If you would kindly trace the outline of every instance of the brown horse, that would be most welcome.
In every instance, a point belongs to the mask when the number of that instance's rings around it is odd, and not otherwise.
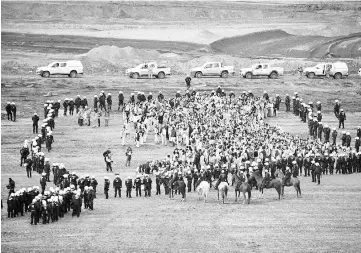
[[[301,191],[300,184],[300,180],[294,177],[289,180],[289,182],[285,183],[285,177],[282,171],[278,169],[277,169],[275,173],[276,179],[280,180],[280,181],[282,184],[282,189],[281,194],[283,197],[284,193],[284,186],[290,187],[288,186],[294,186],[295,189],[297,194],[297,197],[301,197]]]
[[[244,180],[241,176],[239,171],[237,172],[235,172],[232,177],[232,182],[234,179],[235,187],[235,201],[236,203],[240,195],[241,190],[242,191],[244,198],[243,204],[245,204],[247,200],[246,194],[245,194],[247,191],[248,195],[248,202],[246,203],[250,204],[251,195],[251,191],[252,187],[246,182]]]
[[[255,171],[257,172],[253,172],[249,179],[249,182],[252,182],[254,179],[257,183],[257,184],[259,192],[258,198],[263,198],[263,189],[266,188],[266,189],[275,188],[278,194],[279,200],[280,200],[282,184],[278,179],[273,179],[265,186],[263,186],[263,178],[259,171]]]

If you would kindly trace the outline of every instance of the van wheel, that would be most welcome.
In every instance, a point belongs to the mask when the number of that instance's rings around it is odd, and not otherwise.
[[[137,79],[139,78],[139,74],[137,73],[133,73],[132,76],[132,78]]]
[[[251,79],[252,78],[252,74],[253,73],[249,72],[248,73],[247,72],[245,76],[246,78],[247,79]]]
[[[160,80],[161,79],[165,78],[165,73],[163,72],[159,72],[157,76]]]
[[[272,79],[276,79],[278,77],[278,73],[276,72],[272,72],[270,75],[271,80]]]
[[[340,73],[336,73],[334,76],[335,79],[341,79],[342,78],[342,74]]]
[[[73,78],[75,78],[77,76],[77,72],[75,71],[71,71],[70,73],[70,77]]]
[[[47,78],[51,75],[50,74],[48,71],[46,71],[42,73],[42,77]]]
[[[195,75],[196,78],[202,78],[202,76],[203,76],[201,72],[197,72]]]
[[[313,79],[315,77],[315,73],[311,72],[307,74],[307,77],[311,79]]]
[[[221,74],[222,79],[223,78],[227,78],[228,76],[228,72],[227,71],[223,71]]]

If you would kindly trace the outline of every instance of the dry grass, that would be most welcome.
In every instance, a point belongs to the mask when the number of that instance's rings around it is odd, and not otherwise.
[[[209,202],[198,201],[195,193],[187,194],[187,202],[181,204],[179,195],[172,201],[166,195],[128,199],[118,199],[112,199],[113,190],[108,201],[102,193],[103,177],[107,175],[113,177],[112,173],[106,173],[102,153],[108,147],[113,151],[115,171],[120,173],[123,179],[129,175],[134,175],[134,169],[136,165],[147,160],[149,156],[162,159],[166,153],[173,150],[169,147],[162,147],[149,144],[137,149],[132,145],[134,151],[134,160],[130,169],[124,168],[125,148],[120,145],[120,116],[117,112],[112,114],[109,128],[99,128],[77,127],[76,117],[58,117],[54,133],[55,141],[52,152],[45,155],[53,162],[63,162],[69,170],[84,174],[96,175],[100,183],[94,211],[83,210],[80,218],[72,218],[69,214],[57,223],[46,225],[30,226],[29,216],[12,219],[6,218],[6,203],[2,213],[2,251],[7,252],[31,251],[54,252],[83,252],[87,251],[106,252],[120,251],[125,252],[170,252],[179,251],[196,252],[238,252],[242,250],[254,252],[277,252],[281,251],[304,252],[357,252],[361,245],[358,238],[361,231],[359,215],[360,204],[358,193],[361,189],[359,182],[361,178],[360,174],[347,176],[324,176],[320,186],[311,183],[309,178],[301,178],[303,198],[297,198],[294,189],[289,188],[285,190],[285,198],[278,202],[275,190],[267,190],[265,199],[258,200],[254,190],[250,206],[235,202],[232,187],[226,205],[218,204],[215,190],[211,191]],[[19,83],[17,77],[2,77],[2,83],[13,87],[2,87],[2,101],[16,101],[21,116],[16,124],[2,119],[2,132],[1,177],[2,200],[6,199],[7,192],[5,187],[9,176],[14,179],[18,187],[27,187],[38,184],[39,176],[35,174],[32,179],[26,179],[24,169],[19,167],[19,148],[24,139],[31,138],[31,115],[35,109],[40,112],[44,94],[50,91],[57,91],[61,100],[66,96],[86,95],[90,99],[101,90],[97,85],[102,82],[108,88],[100,88],[115,95],[119,89],[128,94],[135,89],[156,92],[161,89],[167,96],[184,86],[183,77],[174,77],[163,80],[132,80],[121,77],[87,77],[75,79],[61,78],[46,79],[36,78],[24,78]],[[278,92],[282,97],[286,93],[292,94],[296,89],[301,96],[306,96],[314,101],[321,100],[326,111],[325,120],[333,126],[336,122],[329,112],[332,108],[332,100],[336,97],[341,100],[348,114],[346,125],[354,136],[354,127],[359,121],[361,111],[359,104],[360,95],[355,92],[360,89],[359,79],[343,80],[339,81],[305,80],[300,81],[294,77],[278,80],[244,80],[237,77],[228,79],[208,78],[193,81],[193,85],[200,90],[213,90],[219,83],[228,91],[233,90],[237,93],[251,89],[260,96],[265,88],[271,96]],[[288,131],[298,134],[306,131],[306,124],[299,124],[296,117],[281,113],[279,117],[268,119],[271,123],[278,124]],[[25,88],[29,82],[37,83],[36,88]],[[84,85],[89,85],[96,88],[90,90]],[[75,239],[75,244],[68,245]]]

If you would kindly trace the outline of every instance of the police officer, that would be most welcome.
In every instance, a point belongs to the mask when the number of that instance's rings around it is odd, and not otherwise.
[[[328,143],[330,139],[330,136],[331,130],[327,124],[326,124],[323,129],[324,135],[325,143]]]
[[[126,181],[125,180],[126,192],[126,197],[131,198],[131,193],[133,185],[133,184],[132,180],[130,176],[129,175]]]
[[[291,102],[289,94],[286,94],[285,100],[286,112],[289,112],[290,110],[290,104]]]
[[[63,115],[66,116],[67,115],[67,111],[69,104],[69,98],[65,98],[63,103],[64,111]]]
[[[332,145],[336,145],[336,139],[338,134],[336,128],[333,128],[332,135],[331,133],[332,139]]]
[[[60,108],[60,104],[61,100],[57,100],[59,101],[55,102],[53,107],[54,109],[55,117],[58,117],[59,110]]]
[[[150,198],[151,194],[152,181],[148,174],[145,174],[145,178],[143,180],[144,187],[145,193],[145,197],[149,196]]]
[[[112,98],[111,93],[108,93],[106,100],[107,100],[107,109],[110,110],[111,110],[112,104]]]
[[[189,74],[188,74],[186,78],[185,79],[187,89],[189,89],[191,86],[191,78]]]
[[[39,115],[38,117],[37,113],[34,113],[33,117],[32,115],[33,127],[33,134],[36,134],[34,133],[38,134],[38,129]]]
[[[11,106],[11,102],[8,101],[5,107],[6,113],[7,111],[7,116],[8,120],[11,120],[12,122],[12,115]]]
[[[70,98],[70,100],[68,104],[69,108],[69,115],[71,115],[71,117],[74,113],[74,108],[75,104],[73,98]]]
[[[343,143],[340,145],[345,146],[346,146],[346,133],[344,130],[342,133],[341,139],[341,143]]]
[[[93,192],[93,194],[92,192],[94,198],[96,198],[96,189],[98,184],[97,179],[96,181],[94,174],[91,178],[90,183],[91,188],[92,186]]]
[[[338,117],[339,119],[340,108],[340,104],[338,100],[335,100],[334,113],[337,119]]]
[[[160,172],[156,172],[156,195],[161,195],[161,184],[162,182],[161,177],[159,173]]]
[[[136,191],[136,195],[138,198],[138,194],[140,198],[141,196],[141,188],[142,182],[140,178],[140,175],[137,175],[135,181],[134,179],[134,184],[133,188],[134,186]]]
[[[318,163],[315,164],[315,169],[314,173],[316,178],[315,179],[317,178],[317,183],[320,184],[320,179],[322,170],[320,164]],[[315,181],[316,183],[316,180]]]
[[[222,170],[219,178],[215,186],[215,189],[218,190],[218,185],[222,182],[227,182],[228,184],[228,178],[227,178],[225,170]]]
[[[341,109],[339,115],[339,128],[341,128],[341,124],[343,129],[344,127],[344,122],[346,119],[346,115],[343,109]]]
[[[77,115],[79,113],[79,109],[81,105],[81,97],[82,96],[78,95],[77,96],[75,99],[74,103]]]
[[[186,177],[187,181],[187,184],[188,192],[191,192],[192,184],[193,177],[191,172],[190,169],[187,173]]]
[[[41,176],[40,180],[41,190],[42,188],[41,194],[44,194],[45,189],[46,185],[46,180],[47,182],[46,177],[46,173],[44,173],[46,172],[42,173],[42,178]]]
[[[120,178],[119,174],[117,174],[116,177],[113,182],[113,188],[115,189],[115,193],[114,197],[116,198],[117,197],[117,193],[119,194],[119,198],[121,198],[121,192],[122,184],[122,180]]]
[[[108,177],[104,177],[104,193],[106,197],[106,199],[108,199],[108,195],[110,184],[109,178]]]
[[[13,103],[12,101],[11,106],[11,111],[14,123],[16,120],[16,115],[17,109],[14,101]]]

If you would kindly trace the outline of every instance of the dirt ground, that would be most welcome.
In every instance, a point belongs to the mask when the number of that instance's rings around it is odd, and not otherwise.
[[[361,224],[359,213],[361,206],[359,192],[361,175],[347,175],[323,176],[319,187],[308,178],[301,177],[302,198],[297,198],[294,188],[285,189],[285,198],[278,202],[276,191],[267,189],[264,199],[257,199],[256,190],[252,192],[251,205],[244,205],[235,201],[232,187],[225,205],[218,203],[216,192],[212,190],[207,204],[198,200],[195,193],[188,194],[186,202],[182,203],[178,194],[173,201],[164,195],[156,196],[153,188],[151,198],[138,198],[126,199],[124,190],[121,199],[114,199],[111,190],[110,199],[105,201],[102,190],[104,175],[114,179],[113,173],[106,173],[102,153],[109,148],[114,154],[114,172],[119,172],[123,180],[129,175],[134,176],[136,166],[152,157],[161,159],[173,149],[153,145],[153,133],[149,137],[148,144],[136,149],[133,142],[129,139],[126,146],[121,146],[120,133],[122,118],[117,111],[111,113],[110,127],[104,128],[78,127],[75,117],[61,116],[57,119],[54,134],[55,142],[51,153],[44,152],[51,162],[62,162],[69,170],[84,174],[95,175],[99,182],[97,198],[94,211],[83,210],[80,218],[73,218],[68,214],[58,222],[47,225],[30,226],[30,216],[7,219],[6,203],[1,213],[2,252],[36,251],[51,252],[85,252],[89,251],[106,252],[120,251],[125,252],[205,252],[238,252],[242,250],[253,252],[277,252],[281,251],[302,252],[357,252],[361,246],[359,239]],[[40,176],[34,173],[31,179],[26,178],[24,169],[19,166],[19,150],[24,139],[32,139],[31,116],[35,110],[41,115],[43,101],[49,99],[56,100],[85,94],[89,100],[102,90],[116,95],[120,89],[126,94],[138,90],[157,94],[160,89],[166,96],[185,89],[183,77],[175,76],[161,80],[135,80],[124,77],[108,77],[86,76],[74,79],[58,77],[47,79],[36,77],[2,76],[2,101],[13,101],[18,105],[19,117],[15,123],[6,120],[2,110],[1,133],[1,191],[1,197],[4,201],[7,196],[6,186],[9,176],[15,180],[17,188],[38,185]],[[347,114],[346,128],[354,137],[356,125],[361,123],[360,81],[356,76],[345,80],[300,80],[293,76],[275,80],[262,79],[248,80],[232,77],[227,79],[213,78],[194,79],[192,85],[198,90],[210,91],[220,85],[228,92],[232,90],[238,94],[250,89],[259,96],[265,89],[272,96],[278,93],[283,97],[296,91],[306,100],[321,101],[325,110],[325,122],[334,127],[338,123],[332,115],[333,99],[341,100]],[[291,133],[305,135],[308,126],[300,123],[294,115],[281,112],[277,118],[269,118],[268,122],[279,125]],[[125,150],[129,143],[134,149],[134,157],[131,168],[125,168]],[[49,91],[58,94],[52,97],[43,97]],[[76,244],[63,243],[76,239]],[[47,187],[53,186],[52,181]]]
[[[321,46],[318,57],[337,43],[337,49],[348,52],[350,45],[358,56],[357,45],[341,38],[360,31],[359,13],[361,9],[359,2],[329,3],[309,3],[284,0],[282,5],[264,1],[261,5],[253,0],[247,2],[213,1],[201,2],[171,1],[166,2],[72,1],[62,2],[2,1],[1,32],[1,199],[5,202],[1,213],[1,252],[255,252],[360,252],[361,219],[360,174],[323,176],[320,185],[312,184],[310,178],[301,177],[302,197],[297,199],[295,189],[285,189],[285,197],[279,201],[275,190],[266,190],[264,199],[257,199],[257,192],[253,190],[250,206],[234,201],[233,186],[224,205],[218,202],[216,191],[212,190],[206,204],[193,192],[187,195],[187,202],[181,202],[178,194],[173,201],[164,195],[156,196],[154,187],[151,198],[138,198],[126,199],[124,189],[121,199],[115,199],[111,188],[110,199],[106,200],[103,193],[104,175],[114,179],[114,174],[118,172],[123,180],[128,176],[135,177],[135,168],[150,159],[161,159],[174,150],[171,146],[155,145],[153,132],[144,146],[136,148],[131,137],[123,147],[120,138],[122,118],[115,105],[118,92],[122,90],[126,96],[135,91],[152,92],[156,96],[160,90],[167,96],[175,94],[177,90],[185,91],[185,74],[190,68],[215,60],[234,65],[238,74],[240,67],[247,67],[258,61],[272,61],[284,67],[287,75],[276,80],[260,79],[247,80],[236,76],[225,79],[215,78],[192,79],[192,86],[201,91],[210,91],[221,85],[227,93],[233,91],[237,94],[250,90],[260,97],[266,89],[270,96],[292,94],[297,91],[304,101],[321,101],[323,108],[323,121],[331,127],[337,127],[338,123],[333,114],[334,99],[339,99],[347,115],[346,130],[355,138],[356,126],[361,125],[361,78],[355,75],[361,63],[356,59],[343,59],[349,66],[351,76],[343,80],[298,78],[293,72],[299,66],[312,66],[315,62],[328,59],[304,59],[297,50],[304,50],[304,46],[293,51],[287,49],[290,45],[282,41],[275,43],[268,39],[267,35],[277,36],[276,32],[264,33],[265,39],[261,40],[254,33],[248,45],[254,50],[253,40],[260,44],[260,50],[270,42],[288,53],[279,57],[267,58],[266,50],[251,53],[260,57],[244,58],[241,52],[230,55],[215,55],[209,43],[228,37],[273,29],[278,29],[303,38],[314,35],[331,37],[340,36],[340,40]],[[24,140],[33,138],[31,117],[35,111],[42,117],[42,104],[48,99],[55,100],[85,95],[91,105],[94,95],[103,91],[112,93],[114,104],[109,125],[106,129],[102,118],[101,128],[79,127],[75,116],[60,116],[55,123],[53,151],[44,153],[52,162],[64,163],[68,171],[96,176],[99,183],[94,211],[83,210],[79,219],[68,214],[57,222],[46,225],[31,226],[29,215],[8,220],[6,211],[7,185],[9,176],[16,181],[16,189],[38,185],[40,176],[36,173],[29,180],[20,164],[19,151]],[[131,79],[123,76],[124,70],[134,64],[128,59],[118,59],[122,64],[83,62],[85,75],[79,78],[55,77],[45,79],[35,75],[36,67],[58,60],[68,60],[102,45],[156,50],[160,53],[178,54],[179,58],[169,59],[168,66],[172,63],[172,76],[163,80]],[[307,126],[292,114],[286,112],[283,103],[278,116],[266,119],[270,124],[277,125],[295,135],[307,136]],[[18,110],[16,123],[6,120],[5,101],[15,102]],[[113,173],[106,172],[102,153],[109,148],[114,155]],[[131,168],[125,168],[125,150],[130,145],[134,149]],[[284,59],[285,55],[295,57]],[[54,187],[51,181],[47,187]],[[50,91],[53,95],[45,98]]]

